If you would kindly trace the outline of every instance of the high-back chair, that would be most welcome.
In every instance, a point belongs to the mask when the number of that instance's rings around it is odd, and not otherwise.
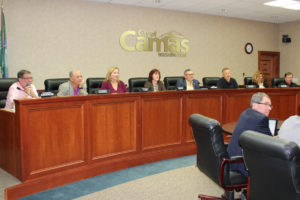
[[[280,83],[284,82],[284,78],[272,78],[272,88],[277,88]]]
[[[175,76],[171,77],[164,77],[164,84],[166,88],[166,90],[176,90],[176,84],[178,80],[184,78],[183,76]]]
[[[229,164],[232,163],[243,162],[243,158],[241,156],[230,159],[224,142],[222,130],[220,123],[216,120],[209,118],[199,114],[192,114],[189,118],[189,122],[192,127],[192,131],[197,147],[197,167],[212,180],[219,185],[225,190],[226,198],[231,200],[234,199],[234,191],[242,188],[246,188],[248,179],[240,173],[235,171],[230,171]],[[217,197],[211,197],[204,195],[200,194],[198,198],[205,199],[221,199]]]
[[[97,94],[102,85],[102,82],[106,79],[104,78],[87,78],[86,82],[87,86],[87,90],[88,94]]]
[[[208,89],[217,88],[217,83],[220,79],[220,77],[203,77],[202,80],[204,89],[205,88],[210,88]]]
[[[69,78],[56,78],[52,79],[46,79],[44,82],[45,88],[45,92],[51,92],[55,94],[55,96],[58,92],[59,85],[70,80]]]
[[[145,77],[137,77],[135,78],[131,78],[128,80],[129,88],[129,92],[139,92],[144,91],[141,89],[145,87],[144,86],[145,82],[149,79]]]
[[[244,77],[244,88],[257,88],[257,87],[253,82],[253,81],[252,77]]]
[[[250,181],[249,190],[249,200],[256,200],[267,199],[274,200],[281,200],[285,199],[290,200],[300,200],[300,150],[296,143],[268,136],[258,132],[252,131],[244,131],[239,138],[239,142],[243,150],[244,160],[249,172]]]
[[[4,108],[6,103],[6,99],[8,92],[9,88],[13,83],[18,81],[18,79],[16,78],[1,78],[0,81],[0,108]]]

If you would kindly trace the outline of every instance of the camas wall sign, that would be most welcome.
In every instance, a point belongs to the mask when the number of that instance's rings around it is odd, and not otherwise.
[[[157,36],[157,32],[146,32],[142,30],[137,31],[129,30],[122,33],[120,37],[120,44],[123,49],[129,51],[133,52],[137,51],[141,52],[146,51],[153,51],[155,48],[158,56],[169,57],[185,57],[189,50],[189,45],[188,47],[189,40],[179,33],[173,31]]]

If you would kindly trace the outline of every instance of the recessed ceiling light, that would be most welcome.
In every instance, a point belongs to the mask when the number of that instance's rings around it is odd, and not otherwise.
[[[296,10],[300,10],[300,2],[295,0],[274,0],[276,1],[272,1],[264,3],[264,5],[278,7],[289,9]]]

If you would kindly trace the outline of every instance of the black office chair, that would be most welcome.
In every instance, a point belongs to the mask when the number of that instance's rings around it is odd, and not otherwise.
[[[166,88],[166,90],[176,90],[176,84],[178,80],[184,78],[183,76],[175,76],[171,77],[164,77],[164,84]]]
[[[204,116],[199,114],[192,114],[189,118],[189,122],[192,127],[192,131],[197,147],[197,164],[198,168],[212,180],[219,185],[225,190],[226,198],[230,200],[234,199],[234,190],[239,190],[242,188],[246,188],[248,179],[240,173],[235,171],[230,171],[229,167],[229,163],[243,162],[243,158],[241,156],[237,156],[231,159],[230,159],[224,143],[222,129],[219,122],[213,119]],[[217,197],[209,197],[209,196],[200,194],[198,197],[201,199],[221,199]]]
[[[142,92],[144,87],[145,82],[149,79],[145,77],[137,77],[135,78],[131,78],[128,80],[129,88],[129,92]]]
[[[253,81],[252,77],[244,77],[244,88],[257,88],[257,87],[253,82]]]
[[[277,88],[280,83],[284,82],[284,78],[272,78],[272,88]]]
[[[279,200],[287,199],[290,200],[300,200],[300,150],[296,143],[268,136],[258,132],[252,131],[244,131],[239,138],[239,142],[243,149],[244,160],[249,172],[250,181],[249,190],[249,199],[258,200],[262,199]]]
[[[13,83],[18,81],[18,79],[16,78],[1,78],[0,81],[0,108],[4,108],[6,103],[6,99],[8,92],[9,88]]]
[[[57,78],[53,79],[46,79],[44,82],[45,88],[45,92],[51,92],[55,94],[55,96],[58,92],[59,85],[70,80],[69,78]]]
[[[208,88],[211,89],[217,88],[217,83],[220,79],[220,77],[204,77],[202,78],[203,86],[204,88]]]
[[[97,94],[102,85],[102,82],[106,79],[104,78],[87,78],[86,82],[87,84],[87,90],[88,94]]]

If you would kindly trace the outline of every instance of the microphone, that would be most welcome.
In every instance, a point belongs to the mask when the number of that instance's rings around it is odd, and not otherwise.
[[[22,91],[25,92],[25,91],[18,87],[17,88],[17,89]]]
[[[27,92],[19,87],[15,87],[18,88],[16,89],[22,91],[28,95],[29,95]]]

